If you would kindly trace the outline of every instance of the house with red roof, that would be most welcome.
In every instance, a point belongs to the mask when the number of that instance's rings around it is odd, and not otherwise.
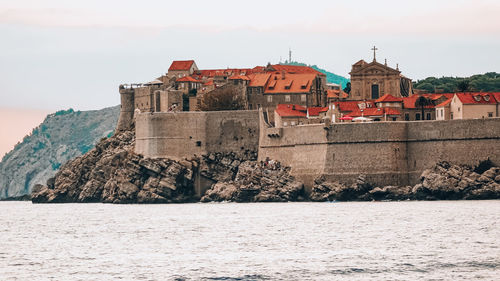
[[[170,78],[174,77],[179,78],[180,78],[191,75],[196,71],[198,70],[198,68],[194,60],[175,60],[177,61],[173,61],[168,70],[167,77]]]
[[[499,117],[498,98],[499,93],[455,93],[450,103],[450,114],[449,119],[469,119],[486,118]]]
[[[326,117],[329,107],[305,107],[300,105],[292,104],[278,104],[274,111],[274,115],[275,126],[279,128],[299,125],[310,124],[315,124],[322,123]]]

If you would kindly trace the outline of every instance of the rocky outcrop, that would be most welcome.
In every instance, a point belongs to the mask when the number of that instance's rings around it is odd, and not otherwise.
[[[393,186],[377,187],[370,184],[366,181],[364,176],[360,175],[357,180],[353,185],[344,185],[337,182],[327,181],[323,176],[317,179],[311,193],[310,198],[313,201],[357,201],[380,200],[447,200],[470,199],[500,199],[500,168],[488,166],[483,170],[464,165],[451,165],[446,162],[441,162],[423,172],[419,183],[414,186]]]
[[[35,186],[32,195],[32,202],[37,203],[90,202],[119,203],[157,203],[190,202],[194,201],[193,192],[193,171],[191,166],[167,159],[147,159],[133,153],[134,133],[127,131],[102,141],[93,149],[86,154],[75,159],[64,165],[54,178],[50,179],[45,186]]]
[[[100,110],[86,111],[62,110],[47,116],[44,121],[19,143],[15,147],[14,149],[5,155],[0,163],[0,200],[4,198],[25,199],[31,192],[35,184],[44,182],[55,175],[56,171],[66,162],[89,151],[102,138],[112,135],[118,116],[120,107],[116,106]]]
[[[233,166],[236,171],[234,178],[227,177],[222,181],[215,183],[205,194],[201,199],[202,202],[221,201],[246,202],[275,202],[298,201],[304,200],[304,191],[303,184],[293,178],[290,174],[290,169],[287,167],[283,167],[277,162],[273,161],[269,162],[245,161]]]

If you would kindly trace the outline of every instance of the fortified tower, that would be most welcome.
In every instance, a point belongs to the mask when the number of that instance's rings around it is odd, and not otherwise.
[[[127,89],[124,85],[120,85],[119,90],[121,98],[121,108],[119,117],[116,129],[116,131],[124,131],[130,129],[133,123],[134,113],[134,105],[135,101],[134,94],[134,89],[131,87]]]

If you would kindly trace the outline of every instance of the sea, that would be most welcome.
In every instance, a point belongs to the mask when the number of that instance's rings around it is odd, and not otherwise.
[[[486,201],[429,201],[373,202],[287,203],[213,203],[146,205],[80,204],[32,204],[28,202],[0,202],[0,280],[420,280],[500,280],[500,200]]]

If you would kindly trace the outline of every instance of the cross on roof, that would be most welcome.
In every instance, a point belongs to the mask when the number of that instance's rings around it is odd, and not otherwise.
[[[374,56],[373,61],[376,61],[376,51],[379,49],[374,46],[373,47],[371,50],[373,50],[373,54]]]

